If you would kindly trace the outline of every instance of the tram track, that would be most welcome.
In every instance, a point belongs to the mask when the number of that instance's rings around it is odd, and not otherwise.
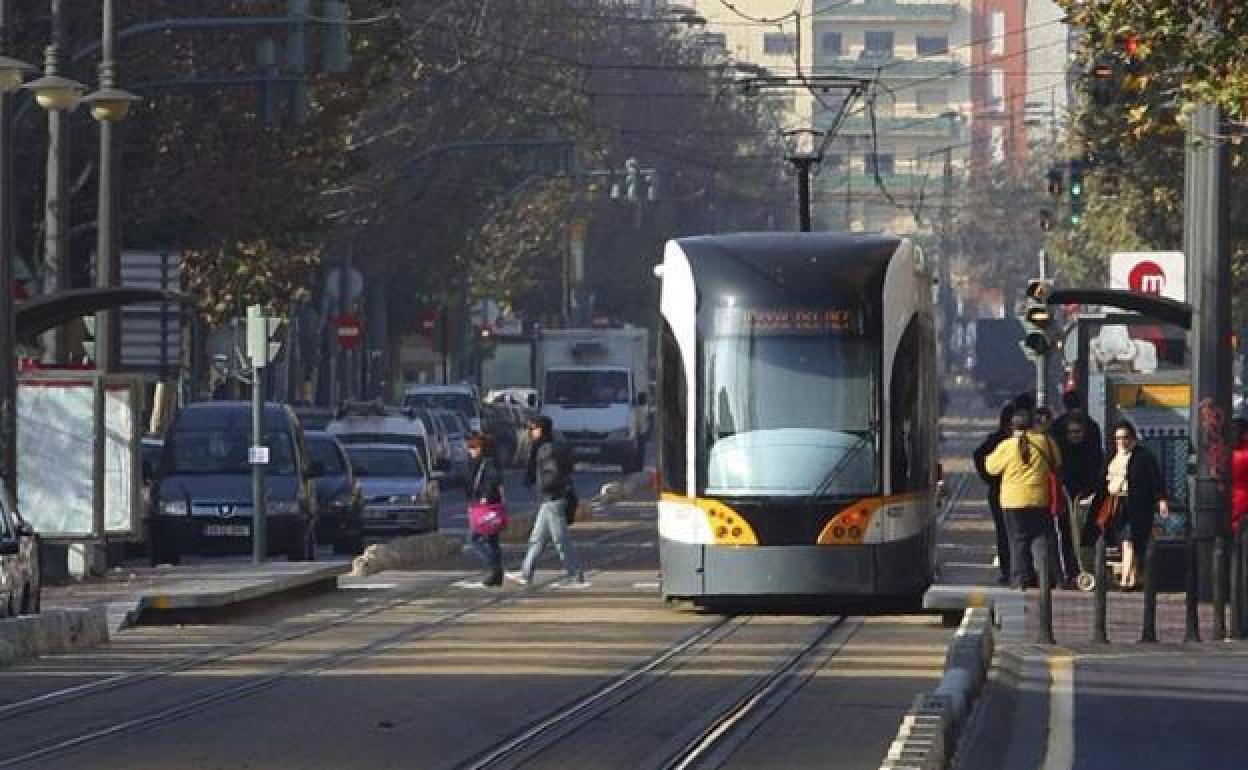
[[[560,741],[570,738],[588,725],[648,694],[673,674],[694,664],[745,628],[756,616],[726,616],[702,627],[638,665],[547,714],[468,759],[456,764],[453,770],[493,770],[497,768],[516,768],[540,763],[544,754]],[[711,716],[694,725],[693,737],[678,736],[678,747],[664,747],[643,766],[672,770],[718,766],[707,764],[712,758],[726,757],[801,688],[802,684],[847,641],[852,632],[833,638],[838,630],[843,630],[849,616],[842,615],[820,624],[818,630],[800,643],[800,648],[760,675],[733,689],[728,701],[711,710]]]
[[[0,757],[0,768],[13,767],[40,760],[44,760],[106,738],[173,722],[213,705],[238,701],[277,685],[292,676],[313,674],[345,666],[404,643],[423,639],[453,626],[456,622],[483,611],[533,597],[532,591],[504,593],[484,598],[368,642],[333,651],[280,667],[247,681],[196,693],[162,708],[94,727],[76,736],[48,742],[40,747],[25,747],[21,753]],[[203,654],[188,656],[175,661],[45,693],[0,706],[0,719],[10,728],[15,721],[35,716],[49,708],[102,697],[148,682],[254,654],[290,641],[304,640],[411,604],[417,588],[367,609],[352,610],[292,631],[262,634]],[[648,530],[648,523],[641,523],[586,542],[581,547],[600,547]],[[556,576],[533,585],[534,589],[546,587],[562,579]],[[629,556],[623,555],[598,562],[607,567]]]

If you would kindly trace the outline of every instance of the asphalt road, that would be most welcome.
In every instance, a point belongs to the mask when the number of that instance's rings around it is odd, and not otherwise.
[[[454,585],[476,571],[465,556],[420,570],[347,580],[341,591],[235,616],[226,625],[131,628],[104,649],[42,660],[0,672],[0,766],[106,770],[242,768],[657,768],[689,766],[739,768],[877,768],[911,700],[939,680],[949,633],[933,615],[766,614],[718,615],[663,604],[658,595],[653,503],[620,504],[573,530],[593,585],[580,589],[553,587],[557,564],[546,561],[536,589],[468,589]],[[507,561],[514,566],[522,547],[508,548]],[[600,483],[592,473],[581,473],[582,486]]]

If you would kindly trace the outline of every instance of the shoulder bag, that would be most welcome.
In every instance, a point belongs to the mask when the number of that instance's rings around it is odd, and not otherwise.
[[[469,501],[468,510],[469,524],[472,532],[476,534],[489,537],[499,534],[508,524],[504,503],[483,503],[478,501]],[[484,461],[478,468],[475,480],[471,488],[475,494],[480,483],[484,467]]]

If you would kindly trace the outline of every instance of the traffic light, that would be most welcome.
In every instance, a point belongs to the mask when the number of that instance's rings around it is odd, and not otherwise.
[[[1051,346],[1047,331],[1053,318],[1046,300],[1052,287],[1048,280],[1029,280],[1026,292],[1028,303],[1024,317],[1024,327],[1025,335],[1022,344],[1025,353],[1032,358],[1041,358],[1049,353]]]
[[[1071,159],[1069,165],[1070,225],[1075,226],[1080,225],[1083,217],[1085,201],[1084,196],[1084,161],[1080,159]]]

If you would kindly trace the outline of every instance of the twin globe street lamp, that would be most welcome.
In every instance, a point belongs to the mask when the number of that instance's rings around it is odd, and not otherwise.
[[[100,160],[97,226],[97,286],[110,287],[120,283],[115,227],[117,196],[113,124],[124,119],[138,97],[116,87],[114,0],[103,0],[99,90],[84,96],[88,86],[59,74],[62,30],[60,0],[52,0],[53,39],[45,52],[45,75],[27,83],[23,83],[34,66],[7,56],[11,19],[7,0],[0,0],[0,478],[16,500],[16,361],[13,292],[13,266],[14,262],[12,120],[9,110],[10,96],[20,88],[31,92],[36,103],[49,113],[49,200],[46,244],[58,243],[53,250],[58,272],[63,272],[64,256],[59,242],[64,231],[65,179],[61,158],[65,145],[59,129],[61,117],[85,102],[100,125]],[[108,310],[96,315],[96,369],[103,375],[115,366],[114,324],[110,323]],[[100,458],[105,437],[103,426],[103,379],[96,384],[96,454]]]

